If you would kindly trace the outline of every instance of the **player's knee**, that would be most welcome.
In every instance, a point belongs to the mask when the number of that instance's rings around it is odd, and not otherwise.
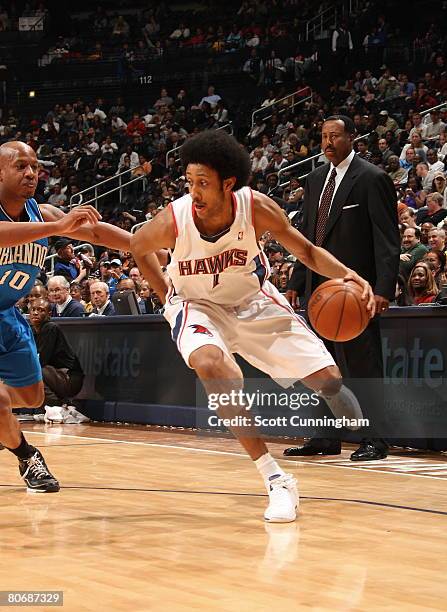
[[[216,347],[211,347],[208,349],[195,351],[191,356],[189,361],[191,366],[200,378],[206,380],[223,378],[224,370],[224,356],[221,350]]]
[[[0,389],[0,421],[10,417],[11,409],[12,405],[10,396],[7,390],[2,386]]]
[[[340,374],[336,373],[330,373],[325,379],[321,387],[320,391],[323,396],[327,397],[331,397],[337,394],[340,390],[342,386],[343,380]]]
[[[42,406],[44,402],[45,398],[44,388],[43,383],[38,383],[37,389],[34,393],[33,398],[30,403],[30,408],[38,408]]]
[[[35,384],[28,387],[22,388],[20,391],[20,398],[18,402],[25,408],[37,408],[41,407],[44,402],[44,387],[42,382],[40,382]]]

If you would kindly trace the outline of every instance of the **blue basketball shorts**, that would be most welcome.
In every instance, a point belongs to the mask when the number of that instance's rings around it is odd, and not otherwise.
[[[38,355],[32,331],[28,323],[16,308],[12,307],[6,310],[0,311],[0,381],[12,387],[24,387],[37,383],[43,379]]]

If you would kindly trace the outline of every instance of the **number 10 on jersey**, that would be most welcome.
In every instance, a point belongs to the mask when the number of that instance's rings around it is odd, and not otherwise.
[[[22,271],[7,270],[3,275],[0,280],[0,286],[6,284],[13,289],[20,291],[25,286],[29,279],[30,275]],[[9,280],[9,282],[5,282]]]

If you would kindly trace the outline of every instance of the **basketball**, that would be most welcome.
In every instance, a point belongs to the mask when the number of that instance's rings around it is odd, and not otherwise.
[[[367,302],[361,300],[362,290],[358,284],[352,281],[345,282],[341,279],[331,279],[320,285],[312,294],[308,306],[308,313],[310,322],[319,335],[329,340],[340,342],[351,340],[364,331],[369,321],[369,316],[366,308]]]

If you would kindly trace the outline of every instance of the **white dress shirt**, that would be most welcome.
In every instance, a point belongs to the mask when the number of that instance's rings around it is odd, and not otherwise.
[[[110,303],[110,300],[108,299],[103,306],[97,309],[98,311],[97,315],[103,315],[104,312],[107,307]]]
[[[56,311],[58,315],[62,315],[61,314],[66,307],[72,300],[73,299],[70,295],[66,298],[68,299],[62,304],[57,304],[56,302]]]
[[[338,188],[348,169],[351,163],[354,158],[355,154],[353,149],[350,154],[335,167],[331,162],[330,168],[324,183],[321,193],[319,203],[319,207],[321,204],[321,199],[333,169],[336,169],[335,183],[335,187],[333,196],[331,202],[331,206],[336,193]],[[328,215],[330,213],[331,207],[330,207]]]

